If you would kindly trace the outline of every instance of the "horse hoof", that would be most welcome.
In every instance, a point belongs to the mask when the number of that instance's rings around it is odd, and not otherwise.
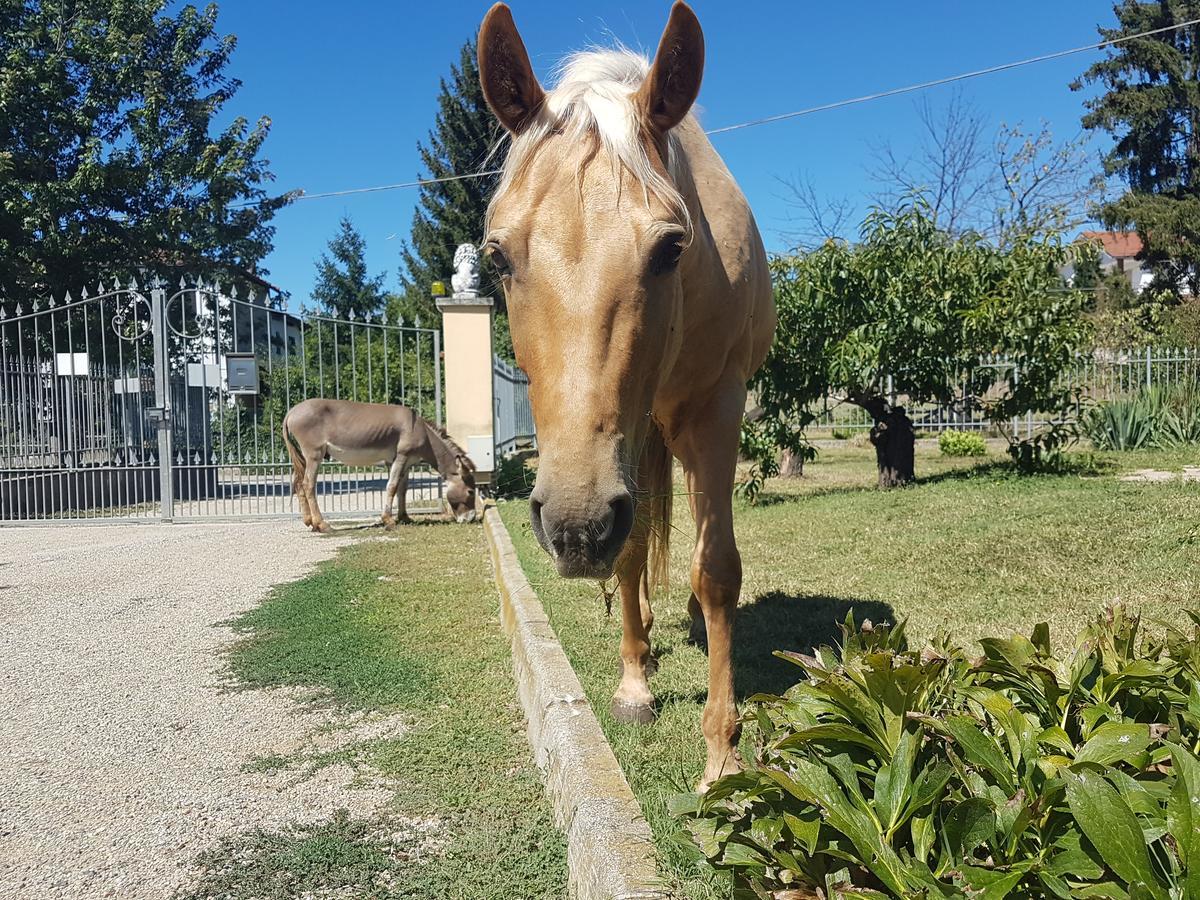
[[[707,645],[707,632],[703,617],[692,619],[689,629],[688,642],[694,645],[705,649]]]
[[[622,724],[642,726],[650,724],[658,717],[652,704],[634,703],[614,698],[610,707],[610,711],[615,721]]]
[[[329,534],[332,530],[330,525],[326,521],[321,521],[312,526],[313,531],[322,534]]]

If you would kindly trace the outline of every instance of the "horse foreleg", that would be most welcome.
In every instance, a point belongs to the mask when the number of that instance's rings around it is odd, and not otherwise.
[[[731,385],[683,430],[675,443],[688,478],[688,493],[698,533],[691,568],[691,588],[705,625],[709,673],[708,695],[701,720],[706,747],[706,766],[698,788],[703,792],[716,778],[742,769],[737,747],[742,733],[734,693],[733,630],[742,577],[741,562],[734,537],[732,511],[732,493],[740,424],[744,402],[744,389]]]
[[[616,721],[628,724],[647,724],[655,718],[654,698],[647,683],[651,665],[649,630],[654,620],[649,608],[645,537],[634,532],[625,552],[618,564],[617,572],[621,597],[622,633],[620,652],[622,667],[621,680],[612,700],[611,713]]]
[[[329,525],[324,519],[317,503],[316,485],[320,465],[323,460],[323,452],[305,452],[305,468],[303,480],[303,490],[306,496],[310,516],[309,523],[311,529],[316,532],[327,533],[331,530]]]

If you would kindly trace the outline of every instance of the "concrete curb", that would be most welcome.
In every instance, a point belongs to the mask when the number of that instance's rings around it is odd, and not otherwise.
[[[656,869],[654,842],[648,825],[596,717],[536,595],[521,568],[512,541],[495,506],[485,510],[484,523],[501,600],[501,624],[511,640],[515,680],[527,723],[527,734],[553,806],[557,824],[566,835],[568,846],[568,887],[570,896],[579,900],[658,900],[671,897]]]

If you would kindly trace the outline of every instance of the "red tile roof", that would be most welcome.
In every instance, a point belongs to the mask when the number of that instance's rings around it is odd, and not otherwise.
[[[1082,239],[1098,242],[1106,253],[1115,259],[1126,259],[1135,257],[1142,252],[1143,243],[1139,235],[1135,232],[1091,231],[1085,231],[1080,234]]]

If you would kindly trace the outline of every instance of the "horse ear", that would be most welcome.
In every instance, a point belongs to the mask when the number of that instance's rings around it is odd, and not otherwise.
[[[661,135],[680,123],[691,108],[699,93],[704,67],[704,38],[700,24],[694,12],[683,0],[677,0],[673,6],[649,74],[637,94],[637,101],[648,124]]]
[[[502,125],[513,134],[520,134],[529,126],[545,98],[545,94],[532,70],[528,54],[516,27],[509,6],[499,1],[487,13],[480,28],[477,54],[481,85],[487,103]]]

